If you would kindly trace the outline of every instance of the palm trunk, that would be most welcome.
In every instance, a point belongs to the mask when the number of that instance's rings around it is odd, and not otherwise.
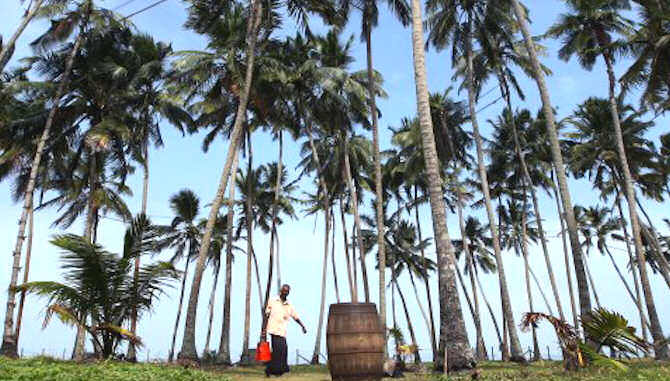
[[[385,275],[386,263],[385,252],[384,229],[384,220],[382,184],[381,163],[381,158],[379,144],[378,121],[378,114],[376,104],[375,83],[374,78],[372,56],[371,26],[365,29],[367,65],[368,89],[368,98],[372,122],[374,161],[375,195],[376,199],[375,203],[377,235],[378,258],[379,268],[379,315],[382,326],[385,326],[386,318],[386,298],[385,294],[386,290]]]
[[[599,298],[599,296],[595,287],[595,284],[591,274],[589,265],[588,264],[588,257],[585,256],[584,264],[590,286],[590,288],[593,294],[594,298],[596,302],[596,306],[600,309],[601,308],[601,304]]]
[[[487,358],[486,347],[484,342],[477,294],[474,280],[473,265],[472,266],[473,257],[469,247],[469,241],[466,234],[462,211],[462,200],[459,193],[457,196],[457,212],[459,220],[459,225],[461,233],[466,265],[470,274],[470,279],[474,304],[474,308],[471,307],[476,330],[476,341],[477,343],[476,350],[477,361],[485,361]],[[461,280],[464,293],[467,297],[467,293],[464,282]],[[461,276],[458,267],[457,269],[460,281]]]
[[[145,141],[143,145],[143,152],[144,160],[143,167],[144,171],[143,182],[143,188],[141,210],[141,214],[146,217],[147,213],[148,191],[149,179],[149,157],[148,146],[149,142],[147,137],[145,137]],[[133,308],[131,315],[131,333],[136,336],[138,316],[136,305]],[[135,345],[129,341],[126,359],[132,362],[136,362],[136,350]],[[139,278],[140,260],[140,256],[136,256],[134,263],[134,279],[135,289],[137,289]]]
[[[246,223],[247,241],[246,291],[245,298],[244,332],[243,335],[243,345],[241,359],[242,363],[250,361],[249,346],[250,322],[251,297],[252,289],[252,272],[253,250],[253,236],[252,197],[251,181],[252,171],[252,150],[250,144],[251,142],[249,130],[246,134],[247,140],[247,150],[248,148],[246,181],[245,214]]]
[[[343,244],[345,252],[345,256],[347,269],[348,282],[349,286],[351,301],[356,300],[354,296],[355,296],[356,290],[354,286],[353,276],[352,269],[349,252],[349,247],[347,233],[347,229],[343,205],[342,195],[340,193],[339,201],[339,205],[341,222],[343,237]],[[385,323],[382,327],[386,327]]]
[[[24,30],[34,17],[41,6],[43,0],[36,0],[33,5],[31,0],[31,5],[24,15],[23,19],[12,36],[11,36],[9,40],[5,45],[1,47],[0,56],[0,73],[3,72],[6,65],[9,61],[15,49],[16,42]]]
[[[428,316],[426,313],[424,306],[419,295],[418,291],[414,277],[413,271],[408,271],[413,290],[416,301],[423,319],[427,329],[429,335],[431,334],[430,323]]]
[[[272,208],[271,235],[270,244],[268,281],[266,291],[265,300],[266,306],[269,299],[270,283],[271,285],[273,261],[276,261],[277,273],[277,290],[281,289],[281,281],[279,275],[279,257],[275,258],[274,245],[276,234],[277,205],[279,200],[281,187],[281,181],[283,169],[283,135],[280,127],[278,134],[279,144],[279,155],[277,167],[277,177],[275,187],[275,191],[274,200]]]
[[[330,206],[331,210],[331,259],[332,268],[333,274],[333,278],[336,300],[338,304],[341,302],[340,298],[338,280],[335,257],[335,223],[336,225],[334,212],[332,206]]]
[[[531,196],[542,248],[549,277],[556,304],[561,320],[565,320],[565,318],[562,307],[548,250],[546,238],[542,223],[542,219],[536,192],[525,158],[525,154],[521,145],[517,128],[513,113],[510,91],[505,77],[501,73],[500,77],[503,88],[503,96],[505,97],[510,116],[509,121],[512,127],[513,137],[517,154],[525,180],[528,185],[528,189]]]
[[[579,315],[577,311],[576,303],[573,290],[570,260],[568,250],[568,246],[565,233],[566,231],[564,220],[564,216],[561,205],[559,192],[556,186],[551,187],[554,192],[561,231],[560,233],[562,241],[562,245],[564,256],[564,261],[568,288],[571,306],[573,320],[573,324],[576,330],[579,330]]]
[[[425,275],[427,276],[422,277],[424,281],[424,286],[426,291],[426,295],[428,303],[428,314],[430,322],[430,334],[431,346],[433,358],[437,358],[438,353],[437,352],[436,334],[431,293],[431,289],[429,280],[429,276]],[[415,207],[415,218],[417,226],[418,237],[419,243],[423,242],[419,214],[419,208],[418,203]],[[425,263],[425,250],[421,246],[420,251],[422,263]],[[414,187],[414,197],[416,201],[418,194],[416,185]]]
[[[32,204],[30,208],[28,220],[28,238],[23,278],[23,284],[28,283],[33,241],[34,239],[34,209]],[[26,293],[24,289],[21,293],[19,300],[16,328],[15,337],[16,337],[17,349],[19,341],[22,322],[24,305]]]
[[[457,277],[463,293],[466,299],[467,304],[474,321],[476,332],[476,344],[475,353],[477,361],[486,361],[487,357],[486,347],[483,338],[482,334],[481,321],[478,310],[475,310],[472,300],[467,289],[460,270],[457,265],[456,269]]]
[[[330,205],[324,205],[325,232],[324,237],[324,250],[322,274],[321,287],[321,299],[319,313],[319,317],[316,335],[315,345],[312,357],[310,363],[313,365],[319,364],[319,358],[321,346],[321,340],[324,316],[326,295],[326,285],[329,248],[329,239],[331,227],[331,219],[329,213],[330,209]]]
[[[530,274],[527,254],[526,250],[522,250],[522,252],[524,263],[524,267],[526,287],[527,296],[530,312],[535,312],[533,305],[533,301],[531,287],[530,278]],[[533,325],[532,330],[533,352],[533,361],[539,361],[541,358],[539,350],[539,346],[537,338],[536,328]]]
[[[518,24],[523,34],[525,43],[531,60],[533,75],[538,87],[543,106],[543,110],[547,123],[547,129],[554,168],[557,175],[565,219],[570,240],[578,286],[579,296],[580,312],[583,316],[591,310],[591,301],[589,295],[586,273],[584,268],[582,251],[580,245],[575,217],[567,182],[567,178],[559,143],[552,104],[541,66],[535,48],[535,44],[528,28],[525,11],[519,0],[512,0]]]
[[[426,74],[421,3],[419,0],[412,0],[412,33],[414,70],[417,102],[424,156],[429,187],[429,193],[437,258],[440,311],[440,346],[443,356],[435,362],[435,368],[445,371],[471,368],[475,365],[474,356],[469,344],[456,283],[455,267],[456,261],[448,230],[443,192],[436,147],[431,118]],[[449,364],[444,360],[449,358]]]
[[[356,245],[354,242],[356,239],[356,229],[355,225],[356,224],[352,225],[352,230],[351,235],[352,239],[351,250],[352,258],[351,258],[353,270],[354,288],[355,292],[356,290],[356,296],[358,293],[358,267],[356,261]],[[357,299],[354,299],[353,302],[357,302]]]
[[[220,271],[220,264],[217,264],[213,271],[214,272],[214,276],[212,288],[210,295],[210,299],[208,305],[208,325],[205,344],[204,349],[204,355],[209,357],[210,350],[210,346],[211,334],[213,325],[214,313],[215,301],[216,291],[218,284],[218,279]]]
[[[657,313],[649,280],[646,269],[645,251],[642,240],[639,218],[637,212],[636,198],[631,174],[626,155],[620,123],[617,101],[615,92],[616,80],[609,55],[606,51],[603,55],[606,64],[609,81],[609,97],[610,109],[612,116],[619,160],[624,179],[623,187],[627,202],[633,234],[633,239],[640,272],[642,287],[644,294],[651,325],[651,333],[654,341],[655,357],[658,361],[668,359],[668,348]]]
[[[411,340],[413,345],[416,345],[417,343],[416,337],[410,315],[407,306],[406,301],[401,289],[398,285],[396,280],[393,282],[396,288],[401,299],[401,301],[408,327],[408,332],[409,330]],[[421,362],[420,356],[418,351],[414,355],[414,360],[416,364],[420,364]]]
[[[28,217],[33,200],[34,191],[36,186],[36,181],[42,157],[47,141],[50,137],[51,130],[59,105],[60,100],[64,94],[75,59],[84,38],[84,29],[90,14],[90,8],[86,13],[78,35],[67,59],[64,72],[55,95],[52,99],[53,106],[50,110],[31,165],[29,180],[26,186],[23,209],[19,222],[19,227],[14,251],[13,258],[5,315],[2,344],[0,348],[0,355],[10,357],[18,357],[17,347],[18,343],[15,336],[14,317],[14,311],[16,304],[16,293],[15,289],[18,281],[23,243],[25,239],[25,232]]]
[[[610,250],[606,245],[605,251],[609,258],[617,274],[625,287],[625,288],[631,299],[636,306],[637,307],[639,303],[638,299],[634,295],[628,283],[623,275],[612,254]],[[642,329],[646,332],[646,328],[649,327],[650,329],[650,325],[644,314],[640,315]]]
[[[617,191],[617,196],[615,201],[619,214],[621,220],[621,224],[624,235],[625,242],[632,274],[633,274],[634,283],[636,294],[637,306],[642,327],[643,338],[647,341],[647,330],[643,322],[647,320],[644,308],[642,302],[642,296],[641,296],[637,265],[632,252],[629,235],[620,200],[620,193]]]
[[[260,341],[266,341],[265,328],[267,323],[265,311],[269,301],[270,291],[273,274],[273,267],[275,263],[274,255],[276,231],[277,209],[281,189],[283,165],[283,136],[281,127],[278,132],[279,148],[279,157],[277,167],[277,177],[275,180],[275,186],[274,199],[272,207],[271,224],[271,232],[269,256],[268,274],[267,283],[265,291],[265,296],[262,302],[262,326],[260,338]],[[277,291],[281,288],[280,280],[278,276],[277,281]],[[277,258],[277,268],[279,268],[279,263]]]
[[[235,179],[237,172],[239,156],[239,152],[234,155],[234,159],[230,176],[232,179],[230,182],[227,217],[226,248],[226,259],[225,282],[224,295],[223,316],[222,329],[218,352],[215,362],[222,365],[231,365],[230,352],[230,326],[231,304],[232,282],[233,254],[232,252],[234,239],[233,234],[234,216],[235,196]]]
[[[361,267],[361,273],[364,290],[365,302],[370,303],[369,286],[365,261],[365,254],[361,230],[361,222],[358,210],[358,198],[351,171],[348,148],[348,136],[345,134],[341,134],[344,142],[344,168],[348,189],[351,195],[352,207],[354,218],[354,224],[356,231],[356,236],[359,252],[359,256]]]
[[[187,255],[185,269],[182,278],[182,282],[179,301],[177,313],[174,327],[171,348],[168,357],[168,363],[173,362],[176,345],[176,339],[180,320],[182,311],[184,295],[186,286],[186,282],[190,263],[190,259]],[[190,253],[190,247],[189,250]]]
[[[546,295],[541,284],[538,279],[533,270],[531,266],[530,271],[530,273],[532,278],[540,293],[547,310],[550,315],[555,316],[549,300]]]
[[[504,343],[503,336],[501,333],[498,322],[492,307],[481,284],[479,277],[478,270],[473,265],[474,260],[471,256],[469,265],[472,266],[471,273],[471,277],[474,277],[481,293],[486,306],[494,326],[495,330],[498,340],[499,344],[499,348],[501,351],[501,356],[503,359],[507,356],[506,351],[506,347]],[[493,358],[493,353],[491,355]]]
[[[247,64],[244,82],[244,88],[239,101],[223,172],[206,224],[196,265],[194,277],[189,298],[182,349],[179,354],[179,359],[190,360],[197,360],[197,351],[195,345],[195,330],[198,300],[201,282],[215,224],[227,185],[234,157],[237,153],[237,145],[242,132],[242,128],[252,81],[257,40],[263,5],[260,0],[250,0],[250,14],[248,22],[246,37],[247,43]]]
[[[473,62],[471,40],[471,22],[468,18],[468,36],[466,36],[467,71],[468,103],[471,123],[473,128],[477,154],[478,171],[481,184],[481,188],[484,198],[493,244],[494,253],[498,270],[499,279],[503,312],[506,320],[510,322],[515,322],[512,310],[502,256],[496,219],[491,200],[490,189],[485,166],[482,140],[480,135],[476,111],[476,97],[474,85]],[[516,325],[510,324],[509,329],[509,333],[511,356],[511,360],[517,362],[525,362],[516,329]]]

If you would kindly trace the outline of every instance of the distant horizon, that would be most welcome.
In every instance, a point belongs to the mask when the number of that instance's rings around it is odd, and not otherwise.
[[[205,132],[184,136],[165,121],[161,123],[165,147],[158,149],[152,147],[148,215],[156,224],[168,224],[173,217],[168,204],[169,197],[182,189],[191,189],[200,197],[201,217],[206,218],[223,168],[228,142],[218,136],[207,154],[200,149]],[[288,336],[289,361],[293,364],[299,354],[309,359],[313,353],[319,313],[323,244],[323,215],[306,216],[301,205],[295,205],[298,218],[279,227],[282,282],[292,285],[290,298],[309,331],[304,336],[296,323],[290,322]],[[379,121],[381,150],[391,148],[390,127],[399,127],[401,118],[416,115],[410,28],[404,28],[381,4],[379,26],[373,31],[373,56],[375,69],[381,73],[388,98],[376,100],[382,116]],[[541,59],[554,73],[546,80],[560,120],[568,116],[589,96],[607,96],[607,78],[601,60],[590,73],[580,68],[576,58],[566,63],[557,58],[560,41],[543,40],[548,55]],[[69,359],[76,331],[54,319],[47,328],[41,329],[46,299],[27,296],[19,352],[27,356],[45,354]],[[187,5],[185,1],[169,0],[132,18],[138,31],[150,33],[156,40],[171,43],[174,51],[204,49],[207,41],[183,27]],[[138,351],[138,361],[168,357],[181,283],[177,280],[155,306],[153,313],[139,320],[138,333],[146,345]],[[61,280],[60,251],[49,243],[53,235],[66,231],[50,227],[59,214],[55,208],[35,213],[35,235],[30,280]],[[607,258],[593,248],[588,259],[603,307],[622,313],[639,332],[639,315]],[[11,201],[12,181],[0,183],[0,281],[0,316],[4,317],[12,256],[22,204]],[[542,191],[538,191],[550,253],[567,322],[572,322],[558,218],[554,200]],[[232,362],[238,362],[241,353],[244,312],[246,253],[240,252],[234,256],[230,349]],[[430,92],[442,92],[453,86],[450,95],[457,100],[466,100],[466,92],[458,92],[459,83],[451,82],[452,72],[449,51],[437,53],[432,47],[427,54],[427,70]],[[523,260],[509,251],[503,254],[516,326],[527,309]],[[406,273],[399,281],[408,299],[408,307],[423,360],[431,360],[430,340]],[[548,11],[541,0],[527,0],[533,35],[541,35],[555,21],[564,9],[562,0]],[[670,290],[660,275],[649,271],[654,298],[664,334],[670,337]],[[97,241],[110,252],[121,253],[125,225],[111,217],[102,217]],[[196,341],[199,356],[203,352],[207,325],[207,307],[212,284],[212,268],[206,268],[199,299]],[[278,149],[269,133],[260,131],[253,134],[254,166],[276,161]],[[587,180],[570,178],[569,182],[573,203],[585,206],[605,204]],[[352,70],[365,69],[365,46],[359,40],[360,15],[355,14],[342,32],[341,39],[354,35]],[[530,263],[557,315],[540,243],[530,246]],[[535,82],[517,71],[519,82],[526,95],[525,101],[514,98],[514,106],[536,114],[541,105]],[[28,44],[46,29],[47,21],[30,24],[20,39],[9,67],[19,65],[18,60],[32,54]],[[349,296],[339,220],[335,231],[338,279],[341,299],[346,302]],[[261,280],[265,286],[269,236],[256,229],[253,236]],[[547,323],[538,327],[538,338],[543,357],[549,349],[553,360],[561,354],[554,331]],[[218,350],[221,328],[223,297],[223,265],[217,293],[210,349]],[[18,1],[8,1],[0,33],[7,39],[19,23],[23,10]],[[296,143],[287,138],[284,144],[284,161],[291,180],[297,178],[301,139]],[[659,230],[667,235],[670,231],[661,218],[668,218],[668,204],[645,199],[641,201]],[[495,358],[500,359],[497,337],[486,307],[481,300],[480,311],[487,350],[495,349]],[[482,282],[500,325],[500,300],[497,275],[482,273]],[[99,4],[128,15],[152,4],[154,0],[110,0]],[[140,167],[127,181],[134,194],[125,200],[133,214],[139,213],[142,193],[142,172]],[[259,336],[261,311],[255,285],[251,294],[251,320],[250,347],[254,347]],[[498,117],[505,103],[497,100],[478,115],[483,135],[490,138],[492,129],[488,121]],[[658,145],[659,136],[670,131],[670,117],[645,114],[643,118],[656,123],[646,136]],[[373,254],[366,259],[372,301],[378,304],[378,278]],[[471,346],[475,349],[475,327],[459,285],[461,304]],[[429,205],[420,207],[422,235],[432,239],[433,231]],[[190,266],[177,344],[179,350],[194,265]],[[626,269],[627,257],[624,243],[611,242],[620,269]],[[447,209],[447,221],[451,239],[460,239],[457,215]],[[435,321],[439,331],[439,305],[437,297],[437,273],[432,273],[431,281]],[[312,176],[299,181],[298,198],[316,190]],[[326,315],[330,303],[336,303],[329,259]],[[533,299],[537,311],[548,312],[541,294],[533,284]],[[483,225],[488,223],[483,209],[467,208],[465,216],[476,216]],[[372,216],[371,193],[366,191],[360,213]],[[480,99],[478,109],[495,101],[499,94],[495,90]],[[398,304],[397,313],[400,328],[409,340],[404,313]],[[531,333],[518,332],[524,351],[532,346]],[[387,325],[392,326],[391,291],[387,288]],[[615,67],[616,74],[621,76],[631,60],[621,60]],[[294,35],[293,22],[286,21],[280,35]],[[154,258],[142,257],[143,263],[169,258],[171,253],[167,251]],[[81,235],[83,223],[80,219],[67,232]],[[626,97],[627,103],[638,106],[639,90]],[[328,30],[317,21],[313,27],[315,33],[323,34]],[[325,316],[321,352],[326,354]],[[433,242],[425,254],[435,259]],[[424,286],[419,284],[419,293],[425,305]],[[353,221],[348,215],[347,226],[350,232]],[[371,132],[358,130],[364,136],[371,138]],[[494,83],[487,83],[484,90],[496,87]],[[184,263],[178,262],[177,267],[183,271]],[[274,279],[271,295],[276,294]],[[240,156],[240,167],[246,164]]]

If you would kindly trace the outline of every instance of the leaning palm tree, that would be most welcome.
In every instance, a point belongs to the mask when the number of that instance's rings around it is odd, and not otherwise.
[[[560,57],[566,60],[577,54],[580,62],[587,70],[592,68],[598,56],[602,55],[607,71],[609,82],[609,106],[616,147],[623,180],[621,186],[626,197],[639,271],[651,327],[651,334],[654,339],[654,351],[657,359],[668,359],[668,349],[658,316],[647,272],[645,258],[646,254],[642,240],[642,236],[633,181],[623,138],[616,88],[617,81],[613,69],[616,40],[616,36],[627,34],[631,29],[632,22],[621,16],[621,12],[630,8],[630,3],[626,0],[605,0],[593,1],[569,0],[568,3],[571,13],[562,15],[559,22],[548,31],[550,35],[564,37],[564,43],[559,53]]]
[[[591,303],[589,295],[587,279],[583,262],[583,257],[578,235],[576,223],[566,176],[563,158],[559,142],[554,112],[541,63],[538,56],[536,47],[528,26],[527,12],[519,0],[511,0],[518,26],[522,33],[526,47],[529,55],[533,77],[537,84],[542,102],[542,108],[545,119],[553,166],[556,174],[562,207],[573,256],[579,294],[580,313],[585,316],[591,309]]]
[[[429,191],[434,234],[436,244],[440,302],[440,321],[441,325],[440,340],[440,347],[443,354],[442,358],[435,359],[435,368],[443,369],[445,373],[450,369],[470,368],[474,366],[474,356],[468,342],[464,321],[457,289],[455,273],[453,269],[456,264],[456,260],[453,247],[449,238],[446,222],[446,213],[438,159],[431,117],[426,73],[421,4],[419,0],[411,0],[412,16],[412,27],[413,61],[419,121],[421,128],[422,148],[424,155]]]
[[[259,0],[250,0],[249,4],[246,33],[244,40],[246,47],[244,54],[246,64],[244,80],[240,81],[240,76],[234,75],[234,81],[237,104],[233,126],[230,136],[230,142],[223,171],[211,209],[203,235],[203,243],[198,254],[194,276],[190,294],[182,349],[179,354],[179,358],[187,361],[198,360],[195,344],[195,331],[197,308],[201,283],[210,243],[219,210],[221,206],[230,175],[232,165],[237,152],[238,144],[242,136],[244,123],[255,69],[254,60],[258,52],[256,47],[263,18],[263,2]],[[302,28],[307,28],[307,17],[310,12],[318,13],[326,17],[331,14],[332,7],[328,4],[324,7],[322,3],[316,4],[309,2],[298,2],[294,0],[287,0],[283,2],[274,2],[270,4],[272,8],[278,8],[285,5],[289,14],[297,16],[299,24]],[[264,26],[267,38],[281,19],[273,12],[267,12],[273,19],[267,21]],[[205,33],[212,30],[196,22],[192,27],[198,32]],[[212,14],[218,15],[222,12],[206,12],[206,18],[195,21],[202,21],[208,26],[212,26],[205,21],[212,20]],[[205,0],[192,0],[197,5],[203,5],[206,10],[210,4]],[[209,81],[209,76],[200,77],[201,84]]]
[[[491,194],[484,159],[483,145],[476,114],[476,104],[479,91],[476,87],[474,76],[473,55],[473,43],[476,36],[480,34],[493,33],[501,33],[495,26],[499,25],[497,21],[503,19],[502,10],[496,5],[483,0],[436,0],[427,2],[427,8],[430,13],[428,22],[431,26],[429,37],[429,42],[440,50],[452,44],[452,58],[455,66],[460,54],[464,54],[467,67],[465,82],[468,90],[468,103],[471,123],[473,130],[476,146],[478,170],[485,205],[493,240],[494,250],[498,271],[503,311],[506,321],[511,322],[515,321],[513,315],[502,257],[496,219],[491,200]],[[511,357],[513,361],[524,362],[515,324],[510,324],[509,331],[511,348]],[[459,21],[462,16],[464,21]]]
[[[17,285],[22,249],[25,238],[26,223],[33,200],[33,195],[36,184],[36,180],[46,143],[51,135],[51,129],[62,98],[65,93],[75,58],[85,38],[91,15],[99,16],[91,0],[86,0],[78,4],[76,9],[55,22],[38,45],[45,46],[44,42],[53,42],[67,40],[76,24],[79,27],[73,44],[69,51],[62,75],[54,80],[59,82],[58,88],[52,98],[52,102],[55,106],[51,107],[35,151],[31,166],[30,175],[25,191],[24,204],[20,220],[16,243],[13,254],[13,262],[8,295],[6,313],[3,330],[3,337],[0,354],[14,357],[18,356],[14,325],[15,292],[13,288]]]

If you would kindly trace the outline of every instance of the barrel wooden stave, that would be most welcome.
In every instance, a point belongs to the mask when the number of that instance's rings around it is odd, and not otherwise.
[[[327,330],[327,343],[330,372],[333,380],[349,381],[368,380],[379,380],[383,375],[383,371],[385,336],[381,326],[375,305],[371,303],[339,303],[330,306]]]

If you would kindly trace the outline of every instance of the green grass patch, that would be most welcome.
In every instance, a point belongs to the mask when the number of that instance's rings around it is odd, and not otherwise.
[[[40,357],[32,359],[13,360],[0,357],[0,380],[86,381],[91,380],[156,381],[231,381],[264,380],[263,367],[239,367],[225,368],[209,366],[198,369],[186,369],[182,367],[157,364],[134,364],[110,361],[97,363],[78,364],[71,362]],[[648,360],[627,361],[628,371],[623,371],[611,368],[603,368],[594,367],[578,372],[564,372],[560,362],[546,361],[525,365],[496,362],[485,362],[478,366],[476,379],[491,381],[535,380],[542,381],[564,381],[571,380],[594,381],[670,381],[670,364]],[[327,366],[291,366],[291,372],[279,379],[283,381],[330,381]],[[423,373],[405,373],[404,381],[464,381],[473,379],[473,371],[462,372],[445,377],[427,371]]]

